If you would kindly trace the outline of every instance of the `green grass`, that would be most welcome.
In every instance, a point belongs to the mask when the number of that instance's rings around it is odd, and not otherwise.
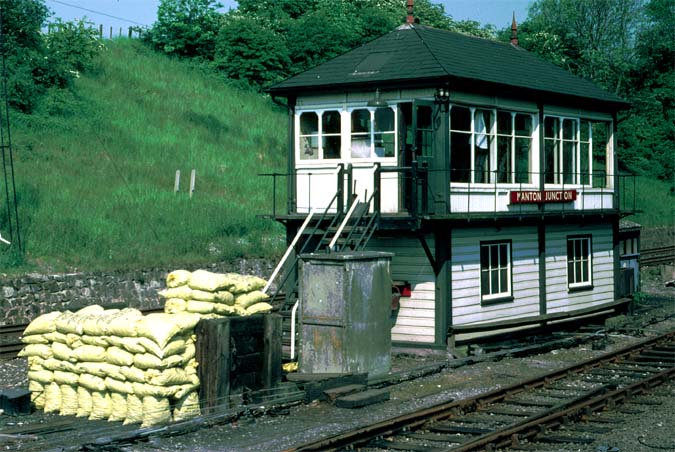
[[[666,226],[675,227],[675,195],[672,184],[659,180],[654,177],[644,176],[639,176],[635,178],[635,184],[634,189],[630,179],[626,179],[626,183],[624,188],[620,194],[623,198],[622,205],[626,207],[632,207],[634,203],[636,210],[640,213],[627,217],[627,219],[641,224],[644,228],[661,227]]]
[[[210,262],[242,256],[273,256],[283,249],[283,229],[270,220],[260,220],[255,216],[271,211],[271,180],[256,175],[285,168],[287,114],[263,95],[234,88],[211,72],[155,53],[133,40],[111,41],[101,58],[100,69],[77,80],[76,95],[52,104],[48,103],[41,115],[13,117],[12,131],[19,210],[25,254],[22,267],[49,267],[55,269],[101,269]],[[8,266],[17,265],[15,256],[5,248],[0,256],[0,271],[8,271]],[[191,169],[197,170],[194,197],[187,195]],[[181,170],[181,193],[173,193],[175,171]]]

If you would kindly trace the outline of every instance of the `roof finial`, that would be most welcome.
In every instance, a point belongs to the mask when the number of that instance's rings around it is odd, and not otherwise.
[[[409,24],[413,24],[414,22],[414,0],[407,0],[407,14],[406,23]]]
[[[511,29],[511,36],[510,41],[512,45],[517,46],[518,46],[519,40],[518,42],[517,25],[515,16],[515,12],[514,10],[513,15]]]

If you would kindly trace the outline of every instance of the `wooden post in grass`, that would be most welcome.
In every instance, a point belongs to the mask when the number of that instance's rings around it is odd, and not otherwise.
[[[128,30],[128,38],[132,38],[132,27],[129,27]]]
[[[180,188],[180,170],[176,170],[174,188],[174,192],[177,193],[179,192]]]
[[[103,39],[104,38],[103,31],[103,26],[101,23],[99,26],[99,35],[100,39]]]
[[[194,190],[195,186],[196,170],[194,169],[192,169],[191,174],[190,185],[189,194],[190,198],[192,197]]]

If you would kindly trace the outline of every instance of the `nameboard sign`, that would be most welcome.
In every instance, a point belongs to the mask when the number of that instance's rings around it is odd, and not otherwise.
[[[535,203],[552,203],[571,202],[577,199],[577,190],[546,190],[542,191],[510,191],[510,204]]]

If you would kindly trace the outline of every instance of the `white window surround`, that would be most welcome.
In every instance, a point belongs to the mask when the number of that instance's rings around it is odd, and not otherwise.
[[[512,295],[512,282],[511,241],[508,240],[504,241],[480,242],[480,273],[481,301],[486,302],[510,298]]]
[[[589,193],[596,191],[599,193],[613,188],[613,124],[611,120],[580,116],[568,116],[548,113],[544,115],[544,125],[549,117],[558,120],[557,131],[555,137],[549,137],[544,132],[544,147],[547,141],[555,140],[560,143],[555,152],[553,164],[553,182],[545,182],[546,188],[584,188],[584,192]],[[608,136],[605,152],[605,161],[606,187],[593,186],[594,169],[593,164],[594,146],[592,123],[606,123]],[[565,154],[564,143],[574,143],[573,167],[571,172],[573,178],[572,182],[565,181],[565,174],[569,172],[564,163]],[[575,136],[571,139],[563,136],[564,121],[572,121],[575,125]],[[586,168],[582,167],[582,145],[588,145],[587,161],[585,163]],[[547,178],[546,163],[543,161],[542,177]],[[586,139],[581,133],[584,126],[588,127]]]
[[[394,142],[394,156],[388,157],[380,157],[376,156],[374,135],[379,134],[374,129],[375,108],[364,105],[357,105],[346,107],[304,108],[295,112],[294,119],[295,136],[294,141],[295,162],[297,167],[323,167],[327,165],[340,163],[347,164],[356,164],[381,162],[394,167],[398,160],[398,118],[399,112],[396,104],[390,103],[389,108],[394,112],[394,130],[388,133],[393,134]],[[323,158],[323,153],[319,151],[319,158],[313,159],[301,159],[302,154],[300,135],[300,118],[303,113],[316,113],[319,117],[319,127],[321,127],[321,117],[323,113],[329,111],[339,111],[341,119],[341,143],[340,158]],[[351,115],[353,111],[367,109],[371,114],[370,147],[370,157],[352,157],[351,142],[352,137],[351,124]],[[317,136],[322,136],[320,131]]]
[[[473,190],[489,192],[494,192],[495,185],[501,188],[508,188],[513,189],[526,188],[531,189],[539,186],[540,171],[539,164],[539,129],[538,116],[535,112],[462,104],[452,103],[449,107],[450,113],[453,107],[465,108],[470,110],[471,122],[470,131],[454,129],[451,120],[449,126],[449,133],[459,133],[470,134],[470,173],[469,182],[453,181],[451,176],[450,185],[453,190],[461,190],[469,187]],[[475,154],[476,142],[476,110],[491,112],[491,124],[486,129],[486,134],[490,136],[489,163],[489,168],[493,169],[488,176],[489,182],[476,182]],[[530,138],[529,169],[530,176],[528,182],[514,182],[516,174],[515,140],[521,138]],[[498,159],[497,140],[509,137],[511,142],[510,151],[510,173],[508,182],[496,182],[498,175],[497,163]],[[523,115],[531,118],[531,135],[528,137],[524,135],[516,135],[515,124],[515,115]],[[512,126],[510,135],[498,133],[497,126],[498,113],[510,113],[512,118]]]
[[[567,237],[567,273],[568,289],[592,288],[592,244],[591,235],[586,236],[571,236]]]

